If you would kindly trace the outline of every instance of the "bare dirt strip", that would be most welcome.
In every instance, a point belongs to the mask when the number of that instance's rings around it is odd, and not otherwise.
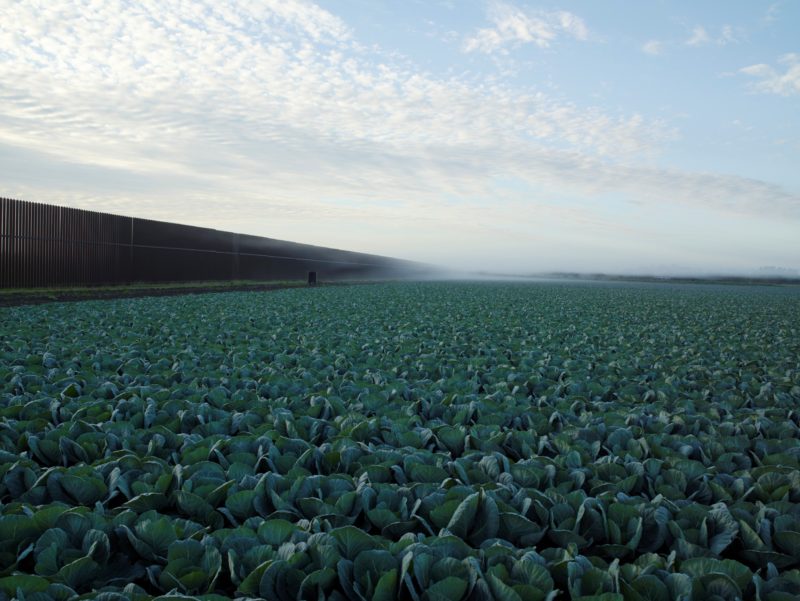
[[[206,285],[190,286],[182,285],[174,287],[142,288],[100,288],[96,290],[86,289],[71,291],[67,289],[58,291],[46,290],[39,292],[35,290],[22,292],[4,293],[0,290],[0,307],[7,307],[40,304],[58,302],[73,302],[89,300],[107,300],[111,299],[198,294],[231,292],[240,291],[265,291],[295,288],[320,287],[367,284],[373,282],[328,282],[309,286],[304,283],[267,283],[251,285],[240,285],[222,286]]]

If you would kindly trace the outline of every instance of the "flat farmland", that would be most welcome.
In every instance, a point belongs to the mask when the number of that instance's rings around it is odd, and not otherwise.
[[[528,600],[639,601],[756,599],[786,601],[800,596],[800,287],[586,283],[436,283],[432,282],[76,302],[0,309],[0,600],[250,599],[358,601]]]

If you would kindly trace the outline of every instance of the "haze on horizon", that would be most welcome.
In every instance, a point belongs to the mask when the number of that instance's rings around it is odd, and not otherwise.
[[[0,165],[2,196],[191,224],[428,262],[455,268],[522,273],[560,271],[635,273],[751,273],[764,266],[800,269],[800,67],[800,3],[786,1],[631,3],[620,0],[547,3],[518,0],[423,1],[333,0],[176,1],[0,0]]]

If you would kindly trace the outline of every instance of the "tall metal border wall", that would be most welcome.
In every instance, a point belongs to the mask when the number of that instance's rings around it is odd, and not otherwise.
[[[423,265],[389,258],[186,225],[116,215],[4,198],[0,198],[0,288],[29,288],[86,285],[109,285],[142,282],[216,281],[221,280],[290,280],[305,279],[309,271],[316,271],[322,280],[361,279],[403,277],[419,273]]]

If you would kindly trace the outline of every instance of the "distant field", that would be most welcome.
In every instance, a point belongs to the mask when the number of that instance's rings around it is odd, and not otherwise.
[[[232,598],[360,600],[639,601],[756,599],[786,601],[800,596],[800,288],[622,283],[422,283],[341,287],[80,302],[0,309],[0,599],[149,599],[170,593],[206,600]]]

